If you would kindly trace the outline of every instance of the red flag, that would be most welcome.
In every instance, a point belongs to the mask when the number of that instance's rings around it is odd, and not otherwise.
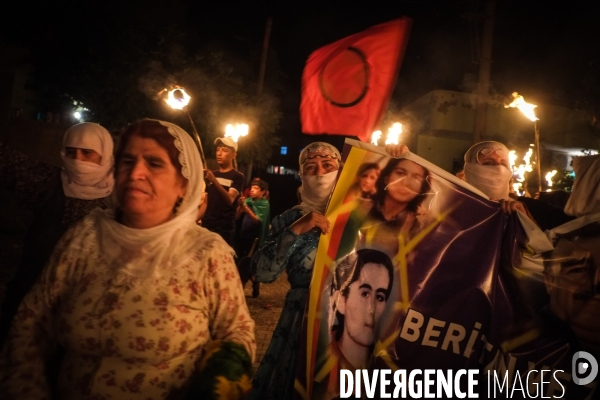
[[[300,109],[302,128],[304,134],[331,134],[357,136],[364,141],[368,141],[371,134],[383,117],[393,90],[407,43],[411,24],[411,19],[405,17],[378,25],[320,48],[311,54],[304,69],[302,80],[302,97]]]

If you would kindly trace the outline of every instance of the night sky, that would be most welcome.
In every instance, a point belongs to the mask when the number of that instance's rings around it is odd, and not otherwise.
[[[344,2],[327,2],[318,6],[306,4],[283,5],[275,2],[249,2],[237,7],[225,6],[220,10],[212,6],[210,12],[199,4],[190,3],[190,10],[199,16],[203,33],[224,38],[251,37],[258,41],[263,38],[266,15],[273,15],[271,42],[289,76],[289,84],[298,88],[303,65],[310,53],[319,47],[377,24],[402,16],[409,16],[414,20],[406,56],[400,73],[398,89],[395,95],[401,103],[411,101],[432,89],[473,90],[473,83],[477,81],[478,68],[476,50],[481,40],[481,22],[468,16],[484,13],[485,1],[424,1],[353,2],[349,5]],[[600,29],[590,5],[579,2],[497,0],[493,47],[492,92],[506,95],[517,91],[540,102],[568,103],[580,100],[582,93],[577,93],[587,82],[598,69]],[[230,20],[224,22],[220,15],[227,15]]]
[[[310,53],[319,47],[377,24],[402,16],[409,16],[414,20],[407,51],[398,79],[392,102],[393,106],[400,107],[435,89],[475,91],[478,73],[477,49],[481,41],[482,22],[475,17],[485,10],[485,1],[429,0],[414,1],[306,2],[249,1],[241,2],[178,0],[180,1],[151,1],[107,1],[65,2],[57,3],[24,1],[9,5],[2,28],[4,42],[31,47],[45,47],[50,54],[68,54],[71,60],[87,45],[88,38],[99,37],[99,26],[109,30],[116,17],[121,21],[133,20],[137,14],[143,14],[147,24],[159,25],[163,20],[176,18],[192,42],[222,42],[234,50],[253,48],[260,54],[267,17],[274,18],[270,38],[271,56],[276,58],[281,70],[283,129],[299,129],[298,114],[300,82],[303,65]],[[490,92],[505,97],[516,90],[532,103],[547,103],[595,110],[600,102],[600,47],[597,43],[600,27],[588,2],[567,2],[528,0],[497,0]]]

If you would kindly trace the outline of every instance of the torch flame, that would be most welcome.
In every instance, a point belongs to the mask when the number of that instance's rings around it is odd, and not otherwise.
[[[235,126],[231,124],[227,124],[225,129],[226,133],[225,132],[225,137],[232,137],[232,139],[236,142],[238,142],[239,137],[248,135],[249,128],[247,124],[236,124]]]
[[[556,174],[557,172],[557,170],[552,170],[552,171],[547,173],[545,176],[546,182],[547,180],[548,187],[552,187],[553,184],[552,179]]]
[[[537,121],[538,119],[535,114],[534,109],[538,106],[536,105],[525,102],[524,98],[515,91],[512,95],[514,100],[509,104],[504,106],[507,108],[518,108],[526,117],[532,121]]]
[[[167,96],[166,103],[174,109],[182,110],[186,106],[188,105],[191,98],[184,90],[183,88],[177,87],[169,91]]]
[[[515,166],[515,162],[517,158],[516,150],[509,150],[509,164],[513,173],[513,177],[515,181],[513,184],[513,188],[515,192],[521,195],[525,193],[521,190],[526,179],[525,174],[533,171],[530,159],[533,153],[533,149],[529,148],[527,152],[523,158],[524,164],[522,162],[519,166]]]
[[[385,143],[386,145],[391,144],[397,145],[398,143],[398,138],[402,132],[402,124],[400,123],[394,123],[388,130],[387,138]]]
[[[514,170],[515,162],[517,158],[516,151],[514,150],[510,150],[509,153],[509,164],[511,171]]]
[[[382,131],[381,130],[377,130],[372,133],[372,138],[371,143],[375,145],[378,145],[378,142],[382,135]]]
[[[526,154],[523,158],[523,159],[525,162],[525,164],[527,172],[531,172],[532,170],[531,164],[530,163],[530,159],[533,153],[533,149],[531,148],[529,148]]]

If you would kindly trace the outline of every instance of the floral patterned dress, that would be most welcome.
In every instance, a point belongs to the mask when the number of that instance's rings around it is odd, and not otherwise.
[[[68,231],[60,241],[47,267],[21,305],[6,344],[0,357],[0,393],[7,398],[48,398],[51,389],[42,360],[48,360],[56,344],[65,349],[56,387],[59,399],[181,399],[191,383],[206,349],[215,341],[231,342],[242,345],[253,360],[255,350],[254,323],[249,314],[230,248],[219,237],[199,247],[181,264],[145,278],[130,276],[121,268],[107,266],[99,252],[96,222],[90,215]]]
[[[291,288],[286,296],[282,312],[268,348],[252,382],[251,399],[292,399],[297,357],[300,345],[302,322],[320,235],[320,231],[315,229],[298,236],[288,228],[304,214],[299,210],[291,209],[273,219],[270,233],[265,243],[252,257],[252,266],[254,275],[259,282],[273,282],[286,269]]]
[[[96,208],[106,209],[110,207],[110,197],[88,200],[66,197],[63,192],[60,168],[31,158],[0,143],[0,188],[9,191],[22,209],[34,212],[34,217],[24,238],[20,261],[18,265],[4,265],[4,269],[16,272],[6,289],[0,314],[0,347],[4,341],[12,320],[20,303],[44,268],[56,244],[69,227],[79,221]],[[22,215],[17,213],[17,217]]]

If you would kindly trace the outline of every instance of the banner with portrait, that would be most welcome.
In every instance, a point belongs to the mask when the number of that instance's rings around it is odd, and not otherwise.
[[[332,399],[340,397],[340,369],[439,370],[479,370],[480,392],[486,394],[485,371],[499,371],[510,380],[536,367],[563,365],[567,354],[573,354],[573,348],[565,338],[550,339],[539,323],[538,312],[549,300],[544,284],[543,259],[527,245],[535,240],[531,229],[524,229],[516,213],[509,217],[500,209],[499,205],[465,182],[410,152],[399,158],[391,158],[382,147],[347,139],[343,153],[344,163],[326,213],[332,228],[329,234],[321,235],[304,319],[303,338],[296,374],[295,397],[306,399]],[[556,388],[545,387],[544,393],[556,393]]]

